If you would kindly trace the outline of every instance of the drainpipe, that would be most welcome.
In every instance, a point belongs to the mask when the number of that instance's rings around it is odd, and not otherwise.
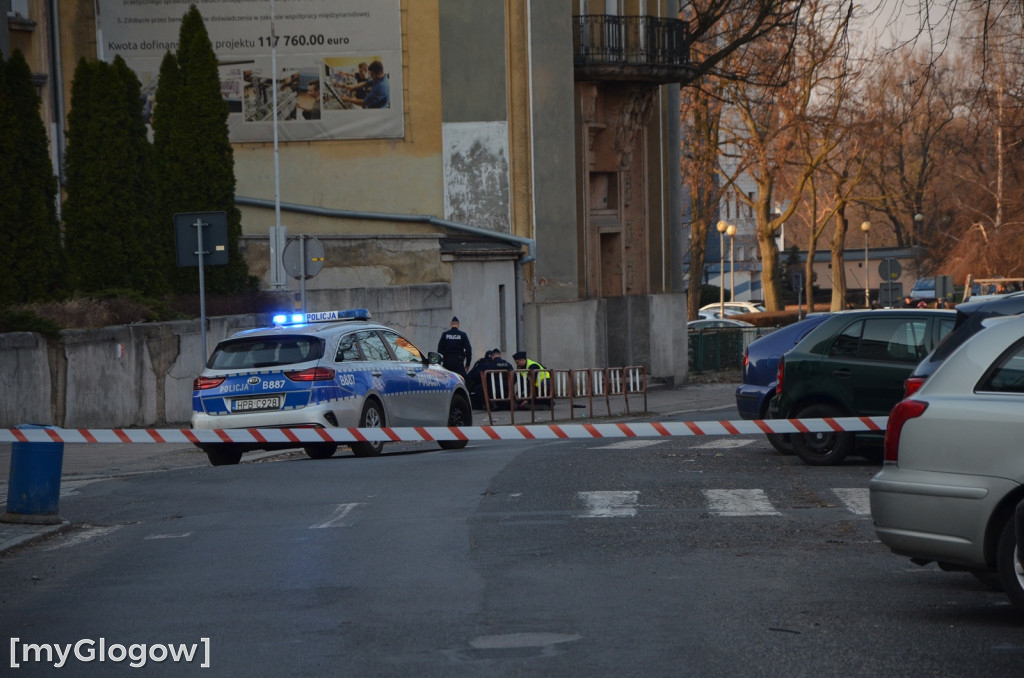
[[[425,223],[446,229],[468,233],[499,241],[527,247],[527,252],[518,259],[516,270],[516,347],[522,346],[523,336],[524,275],[523,266],[536,260],[536,244],[534,239],[511,235],[442,219],[428,215],[413,215],[345,210],[292,203],[279,203],[281,210],[292,212],[352,220],[383,221],[409,223]],[[238,205],[273,209],[277,206],[274,200],[236,196],[235,201]]]
[[[57,218],[61,220],[62,204],[61,196],[64,184],[65,136],[64,132],[65,118],[65,111],[63,93],[63,80],[61,60],[59,16],[58,0],[49,0],[49,49],[52,109],[51,118],[53,164],[58,183],[57,194],[54,198],[56,204]]]

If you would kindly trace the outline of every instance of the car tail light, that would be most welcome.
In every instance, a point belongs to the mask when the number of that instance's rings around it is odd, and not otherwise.
[[[742,369],[745,374],[749,362],[748,355],[748,350],[745,348],[744,350],[742,364]]]
[[[781,356],[778,362],[776,382],[777,380],[776,393],[779,394],[782,392],[783,387],[784,365],[784,356]]]
[[[293,381],[298,381],[302,382],[309,381],[325,381],[334,380],[335,372],[332,368],[316,367],[299,371],[285,372],[284,376]]]
[[[193,383],[193,390],[196,391],[209,389],[219,387],[225,380],[225,376],[215,377],[210,377],[198,376]]]
[[[926,380],[926,377],[921,377],[911,376],[905,380],[903,397],[908,398],[915,393],[922,387]]]
[[[906,399],[899,402],[892,410],[889,415],[884,441],[884,462],[898,462],[899,444],[903,426],[908,420],[919,417],[924,413],[928,406],[926,402],[910,399]]]

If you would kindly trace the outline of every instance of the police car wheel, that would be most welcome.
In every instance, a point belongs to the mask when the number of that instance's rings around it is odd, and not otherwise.
[[[376,400],[370,400],[364,406],[359,421],[359,428],[381,428],[385,426],[385,417],[381,406]],[[355,455],[361,457],[380,456],[384,445],[383,441],[368,441],[364,442],[351,443],[350,447]]]
[[[450,427],[472,426],[472,408],[463,396],[459,395],[455,395],[452,400],[447,425]],[[468,440],[446,440],[437,442],[442,449],[459,449],[463,448],[468,444]]]
[[[212,466],[229,465],[235,465],[239,463],[244,450],[239,446],[233,445],[209,445],[201,447],[207,455]]]
[[[303,447],[305,453],[312,459],[324,459],[329,458],[334,455],[337,449],[338,445],[331,443],[318,444],[308,445]]]

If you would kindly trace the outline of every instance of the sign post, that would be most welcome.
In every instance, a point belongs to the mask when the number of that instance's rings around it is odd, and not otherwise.
[[[204,366],[208,356],[205,305],[205,282],[204,265],[228,265],[228,257],[227,216],[225,211],[211,212],[178,213],[174,215],[176,258],[178,267],[198,266],[201,314],[201,330],[203,357],[202,362]]]

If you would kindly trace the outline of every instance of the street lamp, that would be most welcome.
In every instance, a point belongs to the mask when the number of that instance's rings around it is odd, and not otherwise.
[[[717,223],[716,228],[720,234],[720,275],[719,279],[720,295],[720,318],[725,317],[724,310],[724,235],[729,226],[726,221],[721,220]]]
[[[870,275],[868,265],[868,257],[869,233],[871,225],[867,220],[861,223],[861,229],[864,233],[865,238],[864,247],[864,263],[865,285],[865,304],[866,308],[870,308]]]
[[[735,225],[729,223],[726,232],[730,238],[730,301],[735,301],[734,263],[734,251],[735,235],[737,230]]]
[[[914,224],[914,231],[912,234],[912,244],[920,244],[920,232],[924,219],[924,215],[920,212],[915,214],[913,218]]]

